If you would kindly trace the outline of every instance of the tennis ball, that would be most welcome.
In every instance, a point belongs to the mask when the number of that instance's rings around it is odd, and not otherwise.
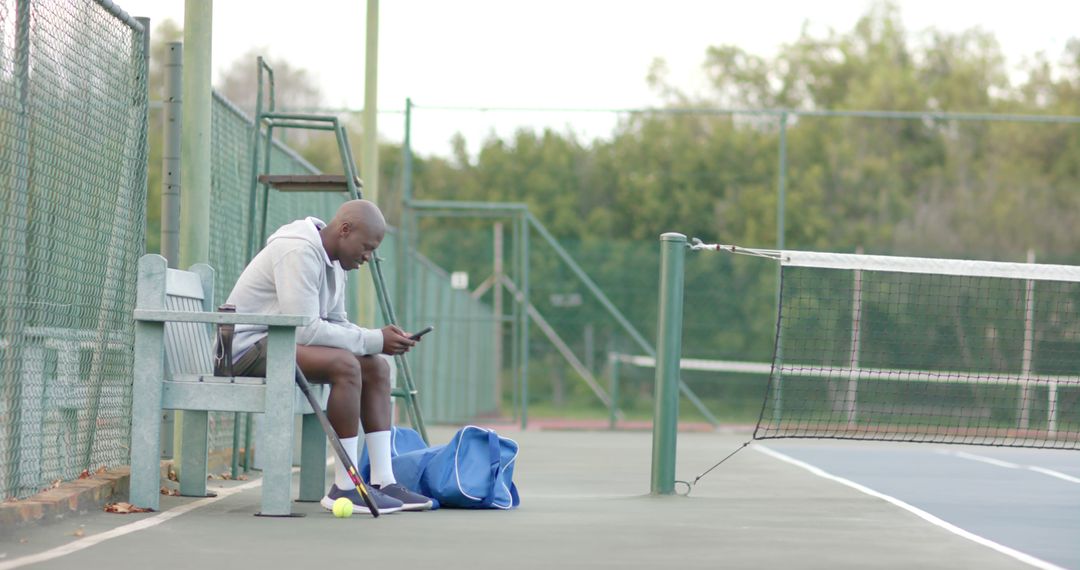
[[[353,511],[353,503],[348,498],[342,497],[334,501],[332,510],[335,517],[342,518],[352,517]]]

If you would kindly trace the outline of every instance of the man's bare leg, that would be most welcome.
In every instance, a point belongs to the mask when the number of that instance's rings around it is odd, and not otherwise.
[[[344,350],[326,347],[297,346],[297,363],[311,381],[332,384],[327,407],[328,418],[355,464],[357,459],[359,441],[358,426],[363,423],[371,470],[369,482],[389,495],[407,510],[425,510],[431,508],[433,501],[396,484],[390,455],[391,439],[390,363],[380,356],[357,357]],[[349,476],[339,464],[335,470],[335,487],[330,493],[355,492]],[[323,501],[325,507],[333,501],[329,494]]]
[[[391,413],[392,408],[391,404],[390,365],[386,358],[378,356],[363,356],[358,358],[361,367],[362,387],[360,402],[361,406],[361,419],[365,434],[390,430],[392,422]]]
[[[312,382],[331,385],[327,406],[327,416],[340,439],[357,438],[361,413],[362,381],[362,368],[356,356],[343,349],[319,346],[308,346],[298,345],[296,351],[298,364],[305,375]]]

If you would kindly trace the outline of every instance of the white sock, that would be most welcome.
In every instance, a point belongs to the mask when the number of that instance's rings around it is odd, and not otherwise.
[[[344,490],[354,489],[355,485],[341,461],[335,460],[335,484],[339,489]],[[356,465],[358,460],[358,450],[359,436],[355,436],[350,438],[340,438],[341,443],[353,464]]]
[[[364,434],[371,466],[371,476],[369,482],[373,485],[382,486],[396,483],[392,468],[391,455],[391,431],[381,431]]]

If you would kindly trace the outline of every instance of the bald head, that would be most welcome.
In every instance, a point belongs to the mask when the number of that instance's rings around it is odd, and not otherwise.
[[[384,234],[386,223],[383,215],[375,204],[367,200],[358,199],[345,202],[339,207],[329,225],[333,226],[347,223],[354,227],[364,227]]]
[[[320,232],[324,248],[330,259],[339,261],[344,270],[355,269],[370,259],[385,235],[386,223],[382,213],[374,203],[366,200],[351,200],[341,205],[330,222]]]

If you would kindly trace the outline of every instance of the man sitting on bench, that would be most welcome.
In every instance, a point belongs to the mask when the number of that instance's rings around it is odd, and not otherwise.
[[[388,355],[404,354],[417,343],[393,324],[378,330],[360,328],[347,320],[344,301],[346,271],[355,269],[372,258],[385,233],[385,219],[375,204],[365,200],[351,200],[342,205],[328,224],[311,216],[283,226],[269,237],[265,246],[243,271],[227,300],[240,313],[311,315],[319,318],[311,324],[297,329],[296,361],[309,381],[331,385],[327,408],[328,418],[355,465],[357,458],[359,424],[361,420],[371,465],[371,495],[381,513],[430,509],[433,501],[396,483],[391,464],[391,359]],[[236,325],[233,344],[233,374],[240,376],[265,376],[267,332],[264,326]],[[344,496],[352,501],[356,512],[369,512],[341,463],[337,462],[335,482],[320,504],[331,510],[335,500]]]

